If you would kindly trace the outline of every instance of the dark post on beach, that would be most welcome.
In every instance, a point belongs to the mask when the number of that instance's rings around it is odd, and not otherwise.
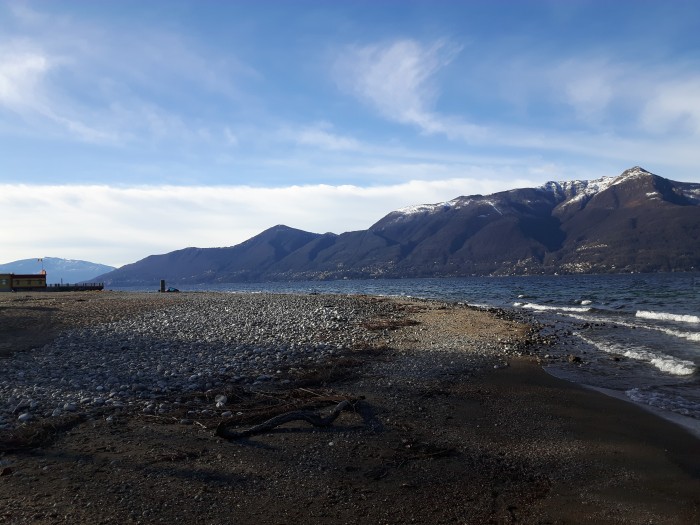
[[[162,279],[160,281],[160,292],[163,293],[164,293],[166,289],[165,286],[165,281],[166,280]]]

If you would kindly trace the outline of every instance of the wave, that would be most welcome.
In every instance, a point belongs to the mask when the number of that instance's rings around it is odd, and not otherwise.
[[[631,348],[615,343],[603,343],[594,341],[584,336],[579,333],[575,333],[578,337],[602,351],[607,353],[618,354],[637,361],[649,363],[660,371],[679,376],[686,376],[694,374],[697,368],[693,362],[677,358],[666,354],[656,353],[652,351],[639,348]]]
[[[700,332],[687,332],[658,327],[652,329],[654,329],[675,337],[684,339],[695,342],[700,342]]]
[[[680,395],[645,390],[638,388],[633,388],[626,391],[625,393],[632,401],[645,404],[660,409],[672,411],[688,417],[700,418],[700,404],[694,402]]]
[[[581,312],[583,313],[591,311],[591,308],[587,307],[573,307],[555,306],[551,306],[541,305],[533,303],[525,303],[517,302],[512,305],[518,307],[540,311],[551,311],[574,312]]]
[[[674,337],[684,339],[693,342],[700,342],[700,332],[691,332],[676,330],[659,326],[651,326],[626,322],[618,319],[601,317],[597,320],[604,322],[635,329],[640,329],[661,332]],[[576,319],[584,321],[591,321],[591,317],[587,316],[576,315],[575,313],[568,313],[567,316]]]
[[[658,357],[650,360],[651,364],[661,371],[669,373],[673,375],[690,375],[695,374],[696,368],[692,362],[673,358],[670,359]]]
[[[675,314],[662,312],[640,310],[636,312],[636,317],[645,319],[658,320],[692,323],[700,323],[700,316],[692,315]]]
[[[457,303],[460,304],[467,304],[468,306],[477,308],[482,309],[491,309],[495,306],[488,304],[477,303],[473,303],[469,302],[471,303]]]

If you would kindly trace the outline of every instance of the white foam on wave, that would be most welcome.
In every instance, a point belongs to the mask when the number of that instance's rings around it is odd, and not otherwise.
[[[683,376],[687,375],[691,375],[695,373],[696,369],[695,365],[690,361],[681,360],[673,358],[669,359],[658,357],[650,360],[652,365],[663,372],[669,373],[673,375],[679,375]]]
[[[664,410],[669,410],[682,415],[692,417],[698,417],[700,414],[700,405],[682,396],[653,391],[643,390],[639,388],[635,388],[625,391],[626,396],[633,401]]]
[[[660,331],[672,336],[684,339],[695,342],[700,342],[700,332],[687,332],[669,329],[661,327],[654,327],[653,329]]]
[[[700,323],[700,316],[692,315],[676,314],[641,310],[636,312],[636,317],[645,319],[669,321],[689,323]]]
[[[592,304],[592,301],[590,300],[583,300],[579,303],[582,305],[588,305]]]
[[[461,304],[466,304],[469,306],[482,309],[488,309],[493,308],[493,306],[488,304],[474,303],[463,303]]]
[[[607,323],[616,324],[621,326],[632,327],[636,328],[641,326],[639,326],[631,323],[627,323],[623,321],[609,317],[599,315],[595,316],[587,316],[579,315],[575,313],[567,313],[566,316],[571,318],[580,320],[585,321],[590,321],[594,320]]]
[[[534,303],[521,303],[515,302],[513,306],[530,309],[538,311],[550,311],[573,312],[579,312],[583,313],[588,312],[592,309],[591,308],[585,307],[571,307],[557,306],[541,305]]]
[[[675,330],[659,326],[655,326],[641,325],[607,317],[599,317],[598,320],[604,322],[635,329],[643,329],[661,332],[679,338],[694,342],[700,342],[700,332],[691,332]],[[587,321],[591,321],[591,318],[589,317],[568,313],[567,316],[576,319]]]
[[[616,343],[607,343],[597,342],[590,339],[575,331],[575,333],[578,337],[602,351],[607,353],[618,354],[637,361],[649,363],[660,371],[674,375],[683,376],[691,375],[695,373],[697,369],[693,362],[677,358],[669,355],[640,348],[632,348]]]

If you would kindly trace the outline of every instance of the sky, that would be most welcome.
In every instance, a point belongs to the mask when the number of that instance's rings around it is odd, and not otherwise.
[[[8,1],[0,3],[0,250],[0,263],[35,257],[61,257],[121,266],[152,255],[189,247],[233,246],[278,223],[316,233],[364,230],[391,211],[406,206],[542,184],[551,180],[593,179],[617,175],[636,164],[671,180],[700,182],[700,1],[623,0],[303,1],[143,0]]]

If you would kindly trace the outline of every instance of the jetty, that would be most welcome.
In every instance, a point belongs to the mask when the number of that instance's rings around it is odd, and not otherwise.
[[[45,291],[50,292],[59,292],[82,291],[100,291],[104,289],[104,283],[80,283],[76,284],[53,284],[47,285]]]

